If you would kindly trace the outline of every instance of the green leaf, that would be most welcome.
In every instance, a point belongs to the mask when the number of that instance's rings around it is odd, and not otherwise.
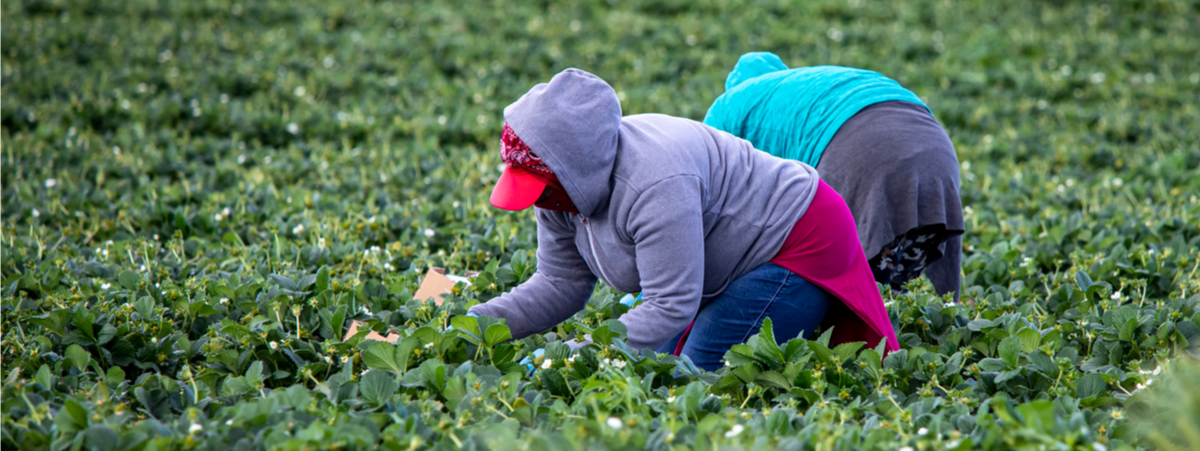
[[[952,378],[953,376],[961,371],[964,359],[963,354],[960,352],[954,354],[947,360],[943,366],[939,376],[943,378]],[[866,350],[862,352],[865,354],[869,351],[875,352],[871,350]]]
[[[368,371],[362,378],[360,385],[360,389],[364,399],[369,403],[373,405],[380,405],[390,400],[400,386],[393,377],[382,371]]]
[[[143,319],[150,320],[156,317],[154,310],[156,306],[155,300],[149,296],[143,296],[136,301],[134,305],[135,310]]]
[[[72,311],[65,309],[60,309],[38,316],[29,318],[30,322],[45,328],[60,336],[66,336],[66,327],[69,322],[72,315]]]
[[[268,276],[274,281],[282,288],[293,291],[299,291],[299,288],[295,281],[287,277],[277,274],[272,273]]]
[[[155,388],[148,390],[143,387],[139,387],[134,390],[135,397],[142,406],[142,410],[156,419],[163,420],[170,414],[171,408],[170,396],[164,390]]]
[[[730,350],[726,352],[724,358],[730,365],[735,367],[750,364],[757,363],[754,349],[748,345],[744,344],[737,344],[732,346]]]
[[[1058,376],[1059,370],[1057,365],[1053,360],[1053,359],[1041,351],[1038,350],[1028,354],[1028,357],[1034,369],[1048,376],[1053,377]]]
[[[835,366],[834,353],[826,345],[821,343],[818,341],[811,341],[807,343],[809,347],[821,362],[828,366]]]
[[[780,367],[785,361],[783,353],[777,343],[774,335],[772,322],[770,318],[765,318],[756,337],[758,339],[753,341],[753,346],[755,354],[758,358],[772,367]]]
[[[883,362],[884,368],[891,369],[895,371],[902,371],[906,366],[909,354],[907,349],[902,349],[890,353],[885,357]]]
[[[851,342],[845,343],[839,345],[832,350],[837,357],[839,362],[846,362],[854,360],[858,350],[864,346],[865,342]]]
[[[783,390],[787,390],[791,388],[790,382],[780,373],[773,371],[768,371],[758,374],[754,379],[754,383],[764,386],[776,388]]]
[[[104,378],[105,384],[112,388],[118,387],[125,379],[126,373],[119,367],[114,366],[108,369]]]
[[[1054,402],[1047,400],[1038,400],[1025,403],[1020,405],[1015,408],[1016,412],[1021,415],[1022,420],[1025,425],[1043,433],[1048,432],[1055,424]]]
[[[222,386],[222,392],[223,396],[238,396],[255,391],[255,388],[247,381],[245,377],[240,376],[227,378]]]
[[[446,384],[443,395],[447,401],[447,406],[450,410],[454,410],[466,396],[466,385],[464,379],[460,376],[454,376],[449,379]]]
[[[858,361],[865,364],[864,368],[872,379],[877,380],[882,377],[882,360],[880,354],[874,349],[865,349],[859,354]]]
[[[402,373],[407,371],[408,363],[414,352],[414,350],[421,346],[421,340],[414,336],[410,336],[400,340],[399,344],[395,347],[394,356],[394,361],[398,371]]]
[[[296,282],[297,287],[301,290],[307,290],[309,287],[314,285],[316,280],[316,274],[305,274],[298,280]]]
[[[967,328],[972,331],[981,331],[984,329],[993,327],[997,324],[993,321],[985,319],[978,319],[970,321],[967,325]]]
[[[1023,352],[1029,353],[1037,350],[1041,343],[1042,337],[1040,332],[1029,328],[1025,328],[1018,333],[1018,337],[1021,339]]]
[[[1009,370],[1009,366],[1002,360],[994,358],[987,358],[980,361],[979,366],[982,371],[993,372],[1001,372]]]
[[[329,289],[329,270],[327,266],[321,266],[318,270],[316,274],[315,287],[315,292],[320,293],[325,291]]]
[[[493,347],[512,338],[510,330],[507,325],[499,324],[495,324],[488,327],[484,333],[484,338],[485,342],[489,347]]]
[[[594,343],[600,346],[607,346],[612,344],[612,340],[616,335],[611,331],[607,325],[602,325],[592,330],[590,335],[593,342]]]
[[[34,380],[48,390],[53,389],[53,383],[55,378],[47,365],[43,364],[39,368],[35,375]]]
[[[85,370],[91,360],[91,356],[86,350],[77,344],[73,344],[67,348],[65,354],[69,362],[71,362],[72,366],[81,372]]]
[[[263,374],[263,366],[262,361],[255,360],[249,367],[244,375],[247,381],[253,386],[257,387],[265,381]]]
[[[1079,287],[1080,291],[1086,292],[1089,287],[1094,283],[1088,274],[1082,270],[1077,270],[1075,274],[1076,283]]]
[[[757,365],[746,365],[734,369],[731,373],[735,375],[744,383],[749,383],[754,382],[757,377],[761,372]]]
[[[386,287],[377,280],[371,279],[366,282],[363,288],[363,294],[369,298],[367,299],[382,300],[386,300],[388,297],[388,292]]]
[[[340,305],[334,311],[326,310],[320,310],[318,314],[321,320],[319,333],[327,340],[341,340],[347,309],[347,305]]]
[[[1023,344],[1021,338],[1016,336],[1011,336],[1002,340],[998,348],[998,352],[1000,359],[1004,361],[1008,369],[1016,369],[1018,366],[1018,361],[1023,348]]]
[[[561,374],[555,370],[546,370],[538,374],[546,388],[550,391],[552,395],[565,398],[569,398],[571,394],[568,384]]]
[[[59,410],[57,415],[54,420],[55,424],[60,431],[68,433],[75,433],[83,430],[89,426],[89,416],[87,410],[72,398],[67,398],[64,402],[63,408]]]
[[[512,363],[516,355],[516,351],[512,344],[508,343],[502,343],[492,349],[492,353],[490,359],[491,364],[499,369],[503,364]]]
[[[569,345],[560,341],[554,341],[556,342],[547,343],[544,349],[544,357],[550,359],[557,361],[566,359],[570,356],[571,350]]]
[[[833,330],[833,327],[829,327],[819,336],[816,342],[827,348],[831,339],[832,334]]]
[[[83,436],[84,441],[90,450],[99,451],[115,451],[121,449],[121,439],[117,432],[108,426],[103,424],[95,424],[90,426],[84,431]]]
[[[121,286],[128,290],[137,290],[143,279],[138,273],[129,270],[125,270],[118,274],[118,281]]]
[[[1101,375],[1095,373],[1091,373],[1082,378],[1076,383],[1075,392],[1077,398],[1082,399],[1088,399],[1101,394],[1105,392],[1107,387],[1107,383]]]
[[[370,369],[393,371],[399,373],[403,373],[404,369],[396,360],[396,346],[389,343],[375,341],[362,355],[363,363]]]
[[[86,337],[90,338],[92,342],[96,342],[96,337],[93,328],[95,322],[95,318],[91,311],[87,308],[85,304],[81,303],[74,308],[72,316],[72,321],[75,327],[81,331]]]
[[[475,337],[481,337],[482,334],[479,328],[477,317],[463,315],[454,317],[451,320],[451,326],[457,330],[471,334]]]
[[[420,380],[424,383],[426,387],[438,393],[442,393],[446,378],[446,372],[445,365],[440,359],[431,359],[423,362],[418,369]]]
[[[1016,370],[1006,371],[998,375],[993,381],[996,384],[1000,384],[1004,382],[1014,378],[1020,376],[1020,369]]]
[[[1128,342],[1134,341],[1134,337],[1139,326],[1139,319],[1136,317],[1131,317],[1123,324],[1118,326],[1118,336],[1120,340]]]

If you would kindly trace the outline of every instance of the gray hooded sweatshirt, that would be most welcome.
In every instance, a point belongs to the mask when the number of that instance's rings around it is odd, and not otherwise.
[[[537,272],[527,281],[506,294],[471,309],[473,314],[504,318],[516,339],[544,331],[583,309],[599,278],[623,293],[641,291],[644,302],[618,319],[627,326],[630,347],[656,349],[684,329],[705,303],[720,294],[733,280],[772,260],[816,193],[819,178],[814,168],[796,161],[784,160],[754,149],[747,141],[691,120],[656,114],[622,116],[619,100],[607,82],[583,70],[569,69],[536,86],[504,110],[505,119],[519,137],[555,172],[580,214],[535,209],[538,235]]]

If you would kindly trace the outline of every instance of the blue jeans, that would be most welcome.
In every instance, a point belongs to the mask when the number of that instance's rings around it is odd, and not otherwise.
[[[701,308],[682,351],[699,367],[711,371],[723,367],[723,356],[733,345],[743,343],[759,331],[764,319],[771,318],[776,341],[781,344],[799,336],[815,340],[815,334],[831,305],[838,301],[833,295],[782,267],[768,262],[731,283],[724,292]],[[658,349],[659,353],[673,354],[683,330],[676,337]]]

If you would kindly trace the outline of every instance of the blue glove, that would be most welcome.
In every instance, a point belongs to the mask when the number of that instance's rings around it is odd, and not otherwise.
[[[527,374],[532,374],[537,371],[533,364],[533,360],[540,357],[544,355],[544,348],[539,348],[532,353],[532,356],[527,356],[520,361],[519,364],[524,366],[528,369]]]
[[[642,296],[639,292],[635,298],[633,294],[627,294],[618,301],[623,305],[630,307],[633,307],[636,302],[642,300]]]

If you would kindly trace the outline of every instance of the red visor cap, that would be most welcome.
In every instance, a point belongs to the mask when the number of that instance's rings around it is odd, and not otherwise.
[[[536,172],[515,165],[509,164],[502,173],[490,196],[490,201],[493,206],[504,210],[517,211],[531,207],[536,203],[544,191],[546,186],[549,182],[548,178]]]

